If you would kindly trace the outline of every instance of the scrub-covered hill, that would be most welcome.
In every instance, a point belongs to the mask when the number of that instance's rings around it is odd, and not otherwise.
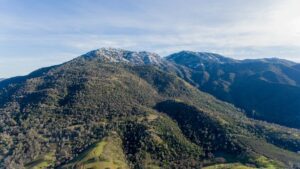
[[[179,75],[192,84],[201,90],[209,93],[220,99],[231,103],[238,107],[243,109],[249,117],[295,128],[300,128],[300,73],[299,64],[289,61],[276,58],[236,60],[216,54],[186,51],[182,51],[171,55],[166,58],[166,60],[176,64],[181,73]]]
[[[210,95],[202,92],[166,69],[166,63],[154,54],[145,52],[134,52],[117,49],[103,48],[81,56],[63,64],[38,70],[26,76],[7,79],[0,83],[0,168],[130,168],[188,168],[217,167],[228,166],[250,168],[295,168],[299,165],[300,157],[297,153],[300,149],[300,131],[264,122],[248,119],[240,110],[229,104],[216,99]]]

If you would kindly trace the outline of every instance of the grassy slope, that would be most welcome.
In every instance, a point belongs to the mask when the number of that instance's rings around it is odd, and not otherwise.
[[[106,137],[101,141],[91,146],[90,148],[83,152],[74,160],[68,164],[63,166],[62,168],[65,169],[73,168],[88,169],[92,168],[95,169],[104,169],[108,168],[113,169],[121,168],[124,169],[129,168],[124,154],[121,141],[119,137],[117,136],[108,136],[110,137]]]
[[[25,165],[25,168],[28,169],[41,169],[51,166],[53,166],[55,162],[55,156],[54,152],[49,152],[51,153],[48,153],[42,156],[37,157],[35,160]]]
[[[225,164],[218,164],[205,167],[202,169],[254,169],[258,168],[256,166],[252,166],[246,165],[239,163],[229,163]],[[270,169],[283,169],[284,167],[278,164],[278,163],[263,156],[261,156],[255,159],[255,160],[259,167],[259,168]]]
[[[280,166],[288,165],[290,163],[295,163],[300,162],[300,156],[297,154],[277,147],[271,144],[267,143],[263,140],[260,140],[255,138],[243,137],[239,136],[240,139],[243,143],[244,144],[252,148],[255,152],[256,153],[274,160],[274,164],[276,164],[275,160],[276,162],[277,160],[277,165]],[[262,156],[259,156],[258,160],[255,160],[259,163],[263,164],[264,158],[259,158]]]
[[[205,169],[256,169],[253,167],[245,166],[245,165],[238,163],[233,163],[229,164],[219,164],[206,167],[202,168]]]

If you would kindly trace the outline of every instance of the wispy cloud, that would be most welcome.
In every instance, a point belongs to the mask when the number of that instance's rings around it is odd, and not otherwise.
[[[180,50],[191,50],[216,52],[238,58],[251,58],[275,56],[300,61],[300,13],[298,9],[300,1],[296,0],[255,0],[251,1],[241,0],[229,0],[225,1],[211,0],[150,0],[126,0],[122,1],[116,0],[90,0],[82,1],[78,0],[56,1],[48,0],[44,1],[34,0],[23,1],[13,0],[1,0],[0,5],[0,76],[10,76],[24,74],[39,67],[62,62],[96,48],[107,46],[137,50],[147,50],[156,52],[164,56]],[[18,67],[19,69],[8,68],[7,64]],[[24,59],[20,63],[20,58]]]

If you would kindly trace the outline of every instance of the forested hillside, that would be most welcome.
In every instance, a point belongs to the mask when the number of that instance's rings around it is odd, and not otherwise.
[[[144,52],[134,52],[118,49],[102,48],[60,65],[40,69],[26,76],[7,79],[0,82],[0,168],[97,168],[101,169],[132,168],[208,168],[299,168],[300,157],[297,153],[300,149],[300,131],[266,122],[250,119],[239,109],[208,94],[203,92],[178,76],[179,68],[161,59],[155,54]]]
[[[299,64],[289,61],[276,58],[260,59],[237,60],[225,57],[217,54],[185,51],[170,55],[166,59],[171,62],[175,63],[180,71],[181,72],[177,74],[199,89],[203,91],[207,92],[224,101],[229,102],[244,110],[249,117],[295,128],[300,128],[300,73]]]

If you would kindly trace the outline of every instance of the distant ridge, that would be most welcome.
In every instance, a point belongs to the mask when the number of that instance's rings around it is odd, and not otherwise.
[[[300,128],[300,65],[294,62],[282,59],[276,58],[250,59],[241,60],[237,60],[216,54],[196,52],[183,51],[166,57],[167,60],[174,63],[180,67],[181,73],[178,74],[192,84],[201,90],[209,93],[222,100],[232,103],[236,106],[244,109],[249,117],[263,120],[291,127]]]

